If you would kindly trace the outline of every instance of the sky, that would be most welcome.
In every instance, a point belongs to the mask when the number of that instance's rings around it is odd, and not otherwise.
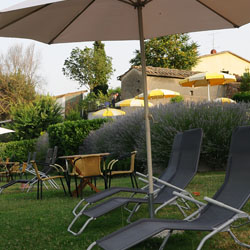
[[[10,46],[17,44],[21,44],[25,47],[33,43],[35,44],[36,51],[39,52],[41,63],[39,74],[45,79],[46,85],[43,86],[43,94],[57,95],[86,89],[83,87],[79,88],[79,84],[77,82],[70,80],[63,75],[62,70],[64,62],[70,55],[73,48],[78,47],[83,49],[85,46],[92,47],[93,42],[72,43],[49,45],[39,42],[27,39],[7,38],[0,38],[0,54],[4,54]],[[216,49],[217,52],[226,51],[230,51],[250,61],[250,23],[237,29],[231,29],[199,32],[189,33],[191,40],[195,42],[199,45],[199,55],[209,54],[212,49]],[[121,82],[116,78],[126,72],[131,66],[129,63],[130,59],[134,57],[134,51],[139,48],[139,41],[114,41],[110,42],[104,42],[106,54],[112,58],[112,64],[115,71],[109,83],[111,88],[120,87]],[[0,0],[0,10],[23,1],[24,0]]]

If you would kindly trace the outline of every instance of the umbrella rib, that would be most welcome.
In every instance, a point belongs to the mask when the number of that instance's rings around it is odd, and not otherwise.
[[[196,1],[211,11],[214,12],[214,13],[222,18],[233,25],[235,28],[239,28],[239,25],[236,24],[221,14],[210,7],[204,3],[200,0],[196,0]]]
[[[57,32],[57,35],[48,42],[48,44],[52,44],[67,28],[83,13],[84,12],[96,1],[94,0],[93,0],[85,7],[84,8],[78,15],[77,15],[67,24],[65,26],[58,34]]]
[[[144,6],[153,0],[145,0],[142,2],[137,2],[139,1],[135,2],[132,0],[117,0],[126,4],[128,4],[134,6],[135,8],[139,6],[139,5]]]
[[[124,0],[117,0],[119,1],[126,4],[130,5],[135,6],[136,3],[131,0],[128,1]]]
[[[5,25],[1,27],[0,28],[1,29],[3,29],[23,19],[30,15],[31,15],[41,10],[41,9],[45,8],[50,5],[52,4],[48,4],[46,5],[45,5],[31,12],[30,12],[23,16]],[[0,13],[4,14],[4,12],[0,12]]]

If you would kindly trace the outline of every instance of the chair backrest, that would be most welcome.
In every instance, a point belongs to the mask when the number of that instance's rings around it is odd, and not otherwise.
[[[56,145],[53,150],[52,159],[51,160],[51,164],[55,164],[55,163],[57,159],[58,148]]]
[[[102,175],[101,168],[101,156],[84,156],[86,157],[76,159],[74,164],[75,164],[76,169],[75,171],[80,175],[84,177],[86,177],[97,176]]]
[[[183,134],[183,132],[179,132],[175,135],[174,140],[172,146],[170,157],[169,162],[168,160],[168,165],[164,172],[163,172],[159,178],[164,181],[168,182],[174,175],[177,169],[178,164],[181,151],[181,145]],[[162,185],[160,184],[158,183],[158,185]],[[158,181],[154,182],[157,183],[157,182]]]
[[[172,175],[167,181],[170,183],[183,189],[188,185],[193,178],[197,172],[200,154],[202,139],[202,129],[198,128],[197,129],[193,129],[185,131],[179,136],[178,136],[174,142],[174,148],[172,152],[170,164],[170,172]],[[166,197],[171,197],[174,190],[166,186],[159,193],[155,200],[157,202],[164,202],[166,199]],[[176,168],[176,171],[173,170]]]
[[[130,171],[133,172],[135,171],[135,159],[137,151],[135,151],[131,152],[131,154],[130,167]]]
[[[240,209],[246,203],[250,196],[250,126],[243,126],[235,129],[232,135],[226,174],[224,182],[220,189],[216,193],[213,198],[219,201],[236,208]],[[235,213],[225,209],[219,207],[215,205],[209,204],[205,208],[202,212],[199,220],[202,220],[211,225],[215,226],[227,220],[232,217]]]
[[[46,164],[50,164],[51,162],[51,161],[53,154],[53,149],[52,148],[48,148],[45,159],[44,163]]]

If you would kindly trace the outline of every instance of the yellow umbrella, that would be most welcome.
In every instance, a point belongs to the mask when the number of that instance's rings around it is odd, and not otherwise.
[[[184,87],[198,87],[207,86],[208,88],[208,101],[210,101],[210,86],[221,85],[237,81],[235,77],[236,76],[223,73],[199,73],[194,75],[193,75],[182,80],[180,80],[179,84]]]
[[[214,100],[215,102],[228,103],[235,103],[237,102],[229,98],[221,97],[222,98],[217,98]]]
[[[107,109],[102,109],[97,111],[93,113],[93,116],[106,117],[119,116],[127,114],[123,111],[118,109],[109,108],[105,108]]]
[[[129,99],[126,99],[116,103],[115,106],[118,107],[144,107],[144,100],[137,99],[133,98]],[[153,104],[149,102],[148,105],[149,107],[153,106]]]
[[[154,89],[149,91],[148,92],[148,99],[166,98],[171,98],[177,96],[181,95],[180,94],[180,93],[173,91],[165,89]],[[144,97],[143,93],[135,97],[135,98],[140,99],[144,99]]]

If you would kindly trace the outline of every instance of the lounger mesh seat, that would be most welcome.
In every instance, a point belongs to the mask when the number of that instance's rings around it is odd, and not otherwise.
[[[210,231],[212,232],[202,240],[197,249],[201,249],[206,240],[217,232],[226,231],[233,237],[235,241],[243,246],[250,248],[250,245],[240,242],[235,236],[230,229],[230,225],[239,218],[246,217],[250,222],[250,217],[248,214],[236,209],[241,209],[248,200],[250,195],[250,127],[240,127],[235,130],[232,137],[228,161],[228,165],[224,183],[214,196],[213,199],[217,200],[213,203],[209,203],[201,209],[199,217],[191,221],[172,220],[162,219],[142,219],[123,228],[93,243],[88,249],[90,249],[96,244],[104,249],[117,250],[127,249],[148,238],[155,235],[160,232],[167,229],[171,230],[187,230]],[[225,204],[233,208],[227,208],[223,205],[216,204],[217,201]],[[168,234],[160,249],[162,250],[170,234]],[[212,202],[207,199],[205,200]]]
[[[202,139],[202,129],[194,129],[192,130],[186,131],[180,134],[175,141],[174,148],[170,163],[170,172],[172,176],[168,178],[167,171],[162,175],[168,182],[178,188],[183,190],[193,178],[197,171],[198,164],[200,152],[201,143]],[[125,197],[114,197],[88,209],[82,211],[73,219],[72,223],[68,226],[68,231],[75,235],[79,234],[85,229],[87,225],[90,221],[115,209],[129,203],[137,203],[136,207],[132,210],[128,220],[136,210],[139,204],[144,203],[148,203],[147,195],[145,198]],[[162,204],[161,208],[166,205],[177,205],[177,206],[185,216],[185,213],[180,205],[175,201],[179,198],[172,193],[176,189],[160,184],[162,187],[156,196],[154,200],[154,204]],[[71,229],[77,218],[82,215],[86,215],[84,216],[90,217],[79,231],[78,233],[73,232]],[[146,191],[144,189],[143,193]],[[172,169],[176,169],[175,171]]]

